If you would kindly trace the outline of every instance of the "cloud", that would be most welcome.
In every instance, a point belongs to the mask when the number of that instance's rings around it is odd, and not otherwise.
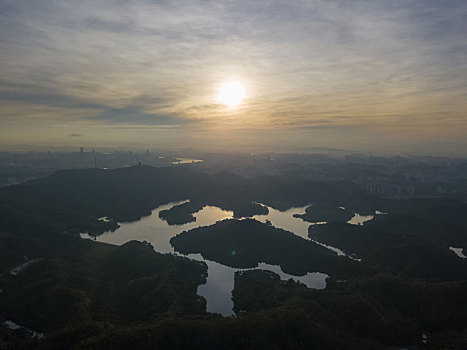
[[[99,121],[105,121],[109,123],[116,124],[126,123],[132,125],[169,125],[173,126],[191,124],[196,120],[184,118],[173,114],[158,114],[145,111],[145,106],[124,106],[126,107],[114,108],[106,108],[101,112],[88,118],[89,119]]]
[[[241,1],[181,0],[176,2],[83,0],[78,4],[70,0],[29,2],[0,0],[0,102],[0,120],[15,124],[25,132],[54,120],[73,130],[83,130],[104,125],[113,126],[157,125],[182,129],[184,136],[203,128],[208,131],[223,129],[250,130],[251,134],[263,129],[344,132],[352,126],[354,135],[364,134],[370,125],[388,132],[397,124],[410,128],[420,128],[420,135],[431,132],[432,126],[444,123],[443,130],[451,130],[453,137],[461,130],[467,132],[466,102],[467,86],[467,24],[467,3],[462,0],[439,1],[433,0],[389,1],[377,0],[335,1],[327,0],[303,1]],[[236,111],[226,109],[215,100],[219,86],[228,79],[240,80],[246,86],[248,95],[244,105]]]

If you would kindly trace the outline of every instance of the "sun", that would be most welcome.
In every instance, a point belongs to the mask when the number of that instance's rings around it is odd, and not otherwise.
[[[220,102],[228,106],[233,107],[238,106],[242,101],[245,97],[245,90],[242,84],[238,82],[226,82],[221,88],[219,92],[218,99]]]

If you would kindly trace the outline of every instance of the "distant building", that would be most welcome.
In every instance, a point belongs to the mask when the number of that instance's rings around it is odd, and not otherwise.
[[[84,147],[80,147],[80,153],[83,153],[84,151]]]

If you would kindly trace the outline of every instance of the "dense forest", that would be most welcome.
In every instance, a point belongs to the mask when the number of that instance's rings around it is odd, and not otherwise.
[[[247,179],[228,173],[207,174],[184,168],[156,168],[142,166],[115,170],[98,169],[61,171],[47,177],[0,189],[0,324],[0,349],[149,349],[160,348],[183,349],[236,349],[240,348],[303,349],[465,349],[467,345],[467,312],[464,300],[467,293],[467,259],[461,259],[449,250],[450,246],[467,248],[467,204],[458,199],[445,198],[400,200],[375,197],[361,192],[353,183],[342,181],[311,181],[283,175]],[[250,219],[233,219],[181,233],[171,241],[176,251],[199,254],[232,267],[255,267],[260,261],[280,265],[285,272],[300,274],[318,270],[329,274],[325,290],[313,290],[293,281],[283,281],[273,272],[256,270],[236,272],[233,297],[235,316],[227,317],[206,312],[206,301],[196,293],[198,286],[206,282],[207,268],[204,263],[173,255],[157,253],[149,243],[133,241],[117,246],[81,239],[80,231],[96,235],[118,228],[118,223],[138,220],[159,205],[176,200],[191,200],[160,213],[169,224],[192,222],[195,213],[207,204],[233,211],[236,218],[250,217],[268,210],[261,203],[280,210],[312,204],[302,218],[308,222],[327,221],[327,225],[311,225],[309,238],[337,247],[362,259],[358,261],[338,256],[313,242],[267,224]],[[388,213],[360,226],[346,224],[352,213],[370,214],[376,210]],[[9,319],[24,327],[15,330],[4,326]],[[103,221],[99,217],[110,217],[109,222]]]

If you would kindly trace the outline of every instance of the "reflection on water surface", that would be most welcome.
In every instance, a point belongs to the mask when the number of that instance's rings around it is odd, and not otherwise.
[[[157,252],[177,254],[169,242],[171,238],[180,233],[198,227],[212,225],[218,221],[233,218],[233,212],[224,210],[213,206],[206,206],[194,215],[197,221],[181,225],[170,225],[159,217],[159,212],[168,209],[187,201],[180,201],[166,204],[159,207],[152,211],[151,215],[142,218],[136,222],[128,223],[119,223],[120,227],[115,232],[108,232],[96,237],[97,241],[120,245],[132,240],[145,241],[151,243]],[[234,275],[237,270],[244,270],[228,267],[216,262],[204,259],[200,254],[190,254],[186,257],[196,260],[205,261],[208,267],[207,283],[198,287],[198,294],[207,299],[207,311],[221,314],[225,316],[232,314],[233,303],[231,299],[231,292],[234,286]],[[259,221],[264,222],[268,220],[275,226],[293,232],[306,240],[309,224],[298,218],[292,216],[296,213],[303,213],[306,207],[300,208],[292,208],[283,212],[269,207],[269,215],[254,216]],[[327,275],[319,272],[309,273],[304,276],[294,276],[284,273],[279,266],[260,263],[257,268],[275,272],[284,280],[292,279],[309,287],[319,289],[325,288]],[[88,234],[81,234],[82,238],[89,238]]]

